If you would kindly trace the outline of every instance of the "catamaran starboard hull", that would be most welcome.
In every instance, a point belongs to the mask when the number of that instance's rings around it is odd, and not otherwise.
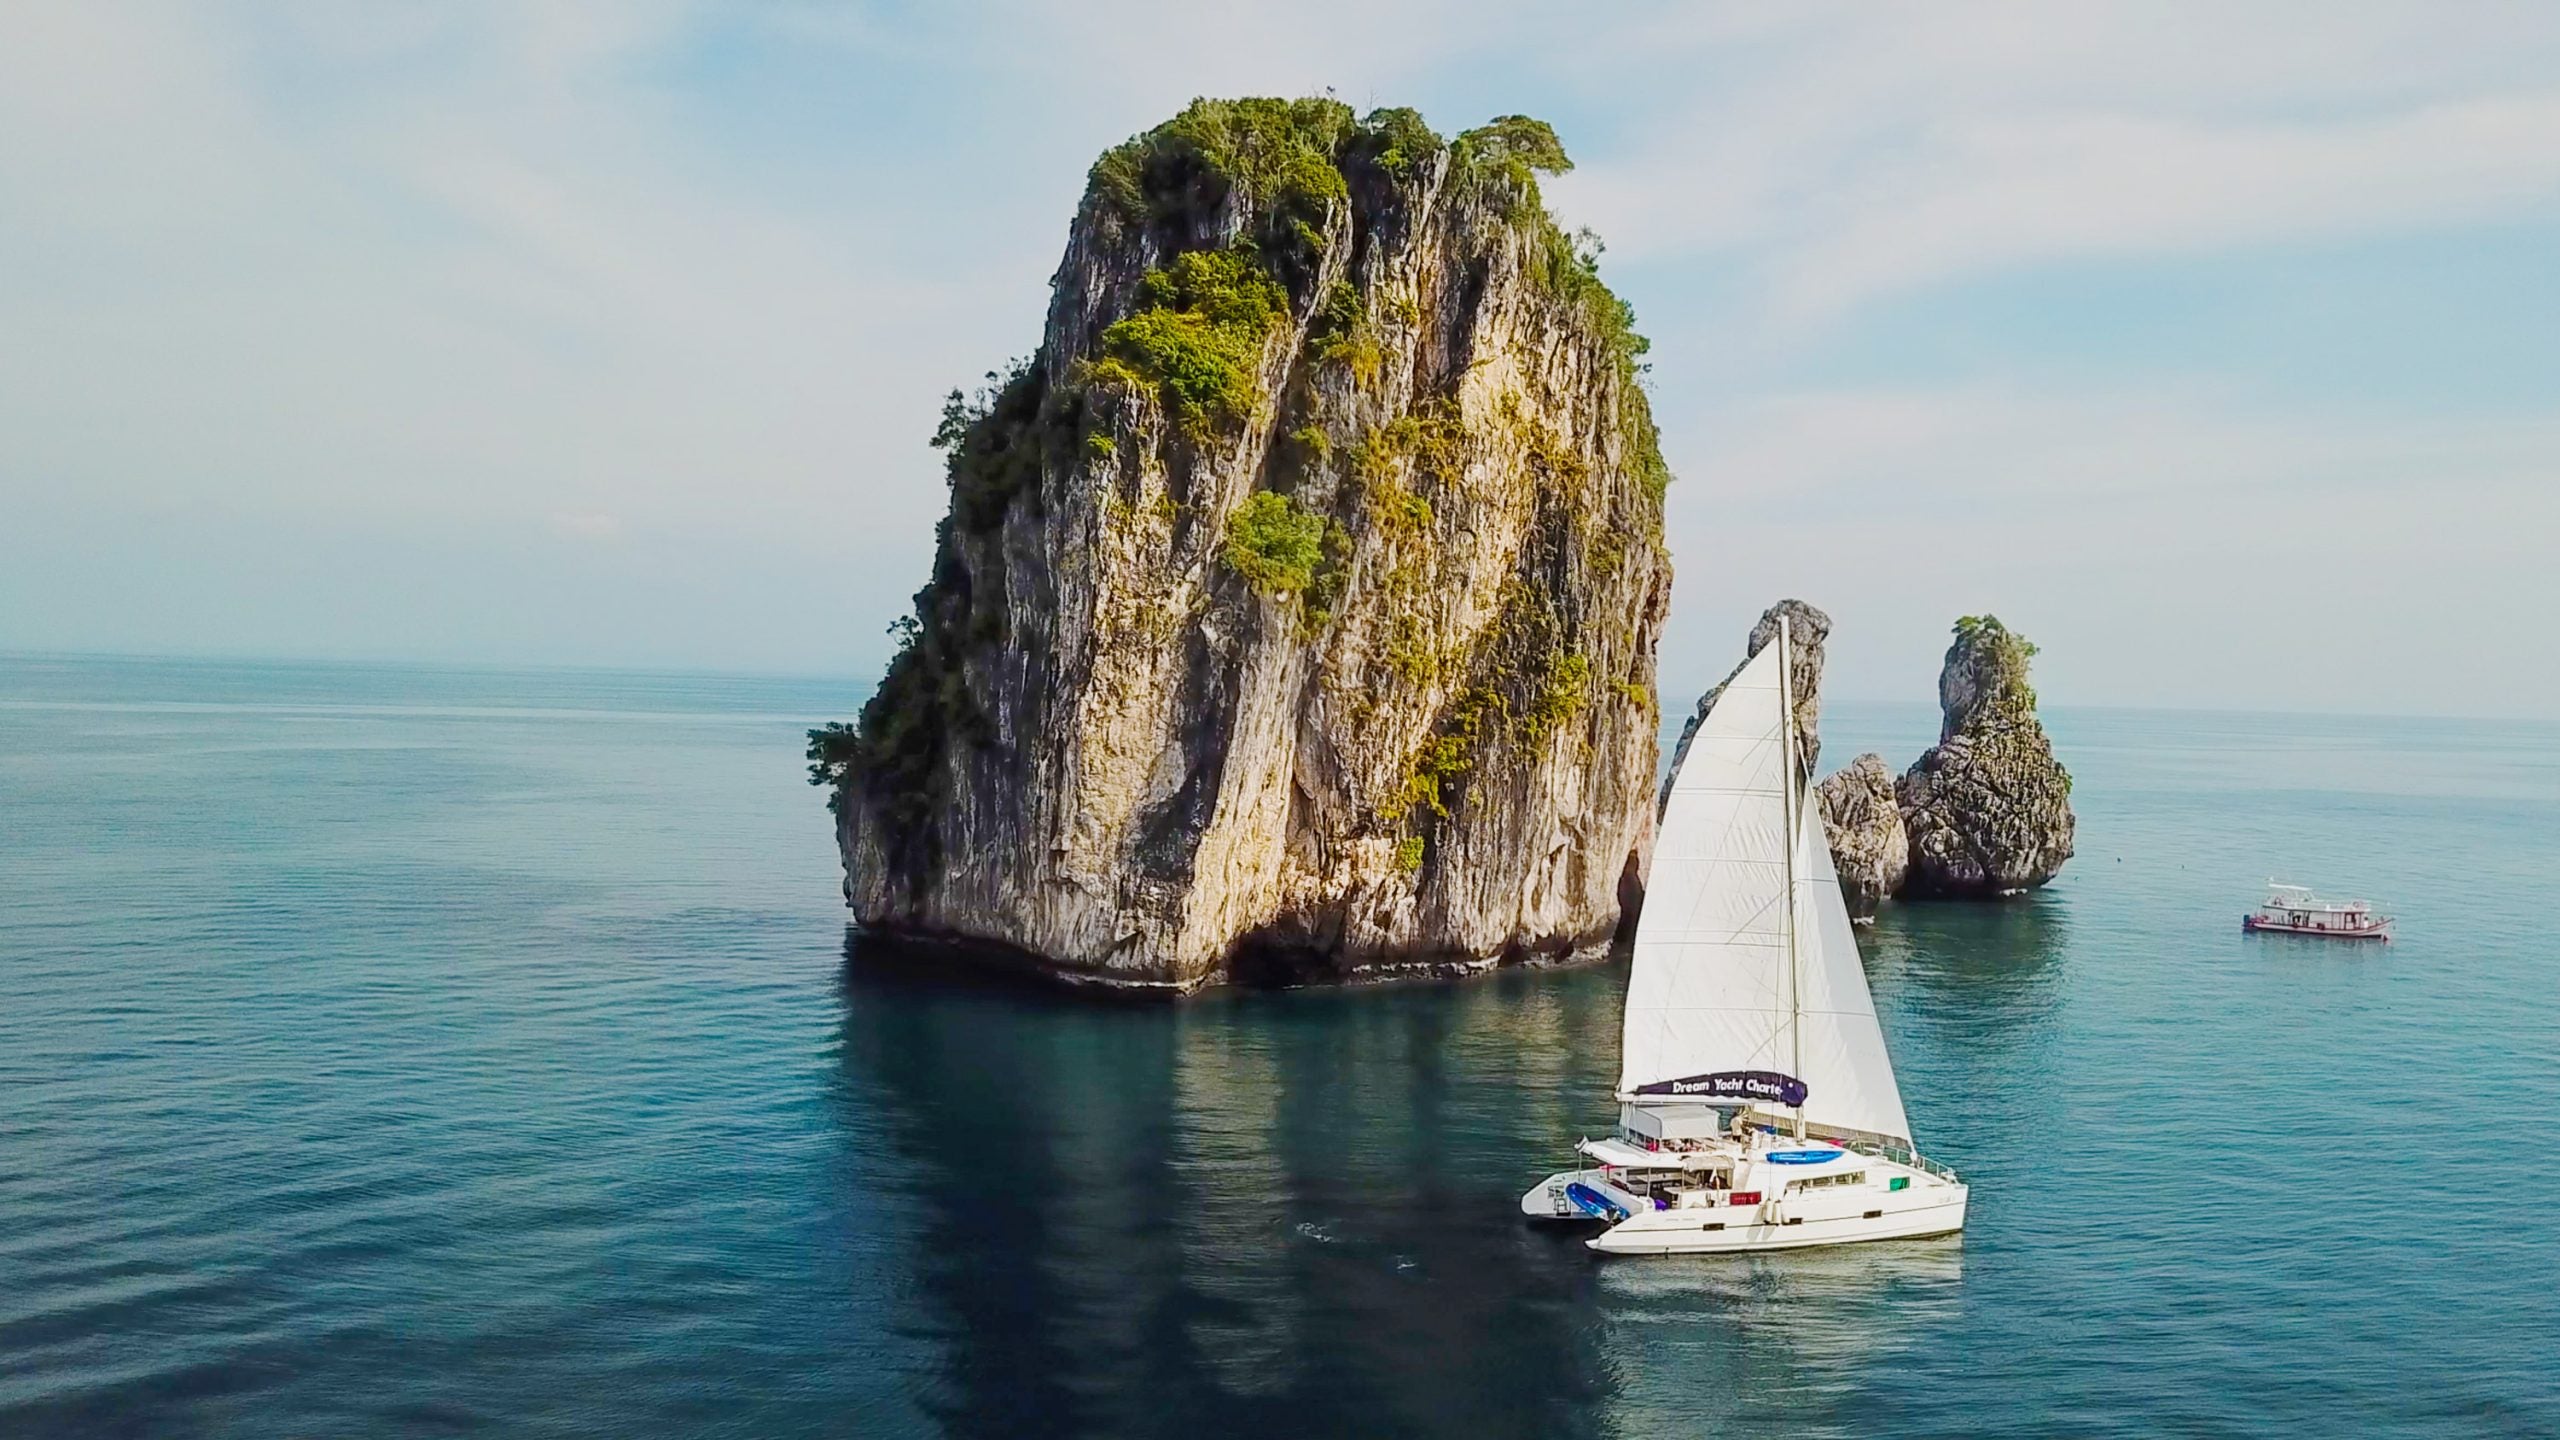
[[[1855,1214],[1713,1228],[1715,1220],[1700,1220],[1689,1212],[1659,1212],[1636,1216],[1585,1242],[1592,1250],[1607,1255],[1713,1254],[1786,1250],[1875,1241],[1937,1237],[1961,1232],[1968,1200],[1960,1188],[1954,1199],[1875,1214]]]

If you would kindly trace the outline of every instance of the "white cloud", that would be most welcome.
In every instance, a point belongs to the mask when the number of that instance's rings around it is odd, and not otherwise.
[[[2086,512],[2118,502],[2183,505],[2202,495],[2266,494],[2281,503],[2360,492],[2399,493],[2419,476],[2436,491],[2546,484],[2560,473],[2560,413],[2494,417],[2277,410],[2220,400],[2196,386],[2101,390],[1978,382],[1948,387],[1888,387],[1765,393],[1698,416],[1708,438],[1696,446],[1674,507],[1723,515],[1788,511],[1900,519],[1913,513],[1966,516],[1990,507],[2012,513]]]
[[[1729,11],[1709,6],[1670,44],[1702,70],[1695,101],[1647,126],[1647,143],[1571,177],[1564,192],[1631,259],[1695,258],[1757,271],[1786,322],[1836,318],[1865,301],[1954,278],[2056,260],[2169,254],[2471,223],[2499,214],[2551,214],[2560,198],[2560,11],[2485,6],[2292,9],[2099,4],[2050,7],[1979,3],[1901,8],[1802,6],[1736,26]]]
[[[1829,683],[1857,698],[1926,697],[1947,624],[1957,615],[1996,610],[2046,646],[2040,672],[2048,698],[2069,702],[2523,714],[2560,712],[2560,634],[2516,619],[2548,585],[2538,577],[2560,524],[2560,414],[2490,419],[2400,414],[2267,413],[2184,388],[2130,394],[1979,385],[1790,393],[1759,397],[1698,420],[1714,436],[1673,494],[1668,531],[1680,576],[1663,666],[1674,694],[1720,675],[1749,619],[1773,598],[1796,593],[1830,610],[1838,624]],[[2376,679],[2418,665],[2470,679],[2459,690],[2376,689]],[[2320,656],[2316,663],[2269,663],[2269,654]]]
[[[1870,298],[1962,276],[2062,259],[2197,253],[2304,238],[2331,241],[2367,234],[2453,227],[2560,204],[2560,90],[2432,106],[2377,119],[2323,124],[2212,125],[2109,115],[2056,114],[1973,123],[1933,137],[1931,157],[1838,203],[1847,212],[1836,225],[1772,265],[1781,304],[1792,313],[1816,318],[1840,313]]]

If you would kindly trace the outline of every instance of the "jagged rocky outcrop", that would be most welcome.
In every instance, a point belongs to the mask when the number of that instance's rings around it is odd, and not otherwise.
[[[1899,893],[1907,871],[1908,853],[1891,773],[1878,756],[1866,755],[1817,786],[1822,818],[1851,915],[1870,919],[1881,902]],[[1792,705],[1803,774],[1812,776],[1820,750],[1819,724],[1825,645],[1833,625],[1825,611],[1793,597],[1767,607],[1747,636],[1744,656],[1726,676],[1702,695],[1684,725],[1674,756],[1675,771],[1711,708],[1740,669],[1777,638],[1783,616],[1790,641]],[[1656,803],[1668,803],[1668,778]]]
[[[1989,616],[1961,620],[1941,673],[1942,737],[1898,782],[1880,756],[1865,754],[1816,786],[1820,810],[1846,904],[1854,918],[1870,920],[1885,901],[1900,897],[1968,897],[2010,893],[2047,882],[2070,856],[2074,822],[2068,805],[2069,781],[2034,714],[2035,696],[2025,677],[2035,648]],[[1701,697],[1680,735],[1674,769],[1733,674],[1777,637],[1782,615],[1791,637],[1795,724],[1806,775],[1819,753],[1820,684],[1831,621],[1824,611],[1790,598],[1768,607],[1748,635],[1743,661]],[[1667,802],[1667,782],[1656,803]]]
[[[812,778],[833,788],[848,904],[866,928],[998,945],[1081,979],[1179,990],[1227,978],[1329,978],[1593,953],[1609,940],[1648,833],[1657,723],[1653,658],[1670,579],[1659,531],[1665,472],[1637,372],[1630,313],[1541,205],[1536,176],[1569,164],[1546,125],[1512,116],[1444,141],[1408,110],[1355,115],[1332,100],[1206,102],[1101,157],[1072,224],[1039,352],[943,417],[953,503],[898,657],[859,721],[812,734]]]
[[[1673,770],[1677,769],[1705,718],[1734,676],[1779,635],[1781,616],[1786,619],[1790,642],[1790,670],[1794,691],[1792,702],[1800,764],[1806,776],[1812,775],[1819,752],[1820,686],[1825,644],[1832,627],[1827,613],[1799,599],[1783,599],[1764,610],[1747,637],[1744,656],[1719,682],[1701,695],[1685,723],[1674,751]],[[1668,775],[1657,798],[1657,808],[1668,803]]]
[[[1901,894],[1909,869],[1909,846],[1897,799],[1896,778],[1880,756],[1867,752],[1816,786],[1822,817],[1845,904],[1853,920],[1871,920],[1883,902]]]
[[[1941,739],[1902,776],[1896,791],[1910,850],[1909,895],[1955,897],[2012,893],[2047,883],[2073,854],[2074,819],[2069,803],[2071,784],[2035,713],[2036,699],[2026,675],[2035,647],[1989,616],[1960,619],[1940,676]]]

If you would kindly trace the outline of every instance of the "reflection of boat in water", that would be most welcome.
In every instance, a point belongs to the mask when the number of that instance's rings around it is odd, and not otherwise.
[[[1607,1222],[1591,1248],[1611,1254],[1690,1254],[1775,1250],[1945,1234],[1962,1230],[1969,1191],[1950,1170],[1916,1153],[1877,1020],[1811,788],[1797,759],[1785,621],[1778,635],[1726,685],[1675,773],[1655,852],[1624,1009],[1618,1134],[1579,1145],[1587,1167],[1555,1174],[1522,1195],[1521,1210],[1533,1219]]]
[[[1701,1298],[1721,1299],[1738,1304],[1819,1299],[1844,1302],[1950,1293],[1963,1279],[1963,1246],[1960,1234],[1860,1245],[1819,1247],[1788,1253],[1781,1264],[1746,1254],[1670,1257],[1655,1265],[1607,1267],[1600,1272],[1602,1292],[1617,1300],[1683,1302]]]
[[[1927,1373],[1925,1355],[1959,1332],[1965,1289],[1963,1238],[1958,1235],[1781,1252],[1666,1257],[1593,1269],[1594,1346],[1609,1357],[1615,1384],[1599,1405],[1591,1436],[1754,1434],[1836,1435],[1949,1429],[1920,1420],[1910,1410],[1877,1406],[1879,1376]]]
[[[2371,905],[2363,900],[2325,901],[2305,887],[2269,881],[2269,896],[2257,910],[2243,917],[2243,932],[2285,933],[2333,938],[2389,939],[2393,918],[2373,913]]]

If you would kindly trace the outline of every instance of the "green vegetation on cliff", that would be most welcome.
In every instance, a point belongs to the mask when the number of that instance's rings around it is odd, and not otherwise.
[[[1265,489],[1248,496],[1230,518],[1222,551],[1226,562],[1258,593],[1269,597],[1307,591],[1323,556],[1325,520],[1293,499]]]
[[[946,455],[946,477],[953,496],[953,516],[966,531],[981,532],[997,525],[1018,496],[1037,493],[1047,441],[1042,423],[1048,398],[1042,369],[1033,359],[1020,359],[1003,372],[990,371],[974,400],[955,388],[946,398],[941,419],[930,443]]]
[[[1287,299],[1249,251],[1188,251],[1168,267],[1150,272],[1140,286],[1140,309],[1107,327],[1102,339],[1103,357],[1083,369],[1086,384],[1156,391],[1184,434],[1198,441],[1216,426],[1238,424],[1252,414],[1256,399],[1255,380],[1263,349]]]
[[[1088,201],[1132,229],[1154,228],[1176,244],[1193,243],[1192,231],[1233,202],[1241,209],[1242,237],[1291,297],[1308,297],[1331,213],[1366,176],[1400,188],[1446,157],[1446,182],[1491,203],[1534,242],[1533,280],[1575,306],[1595,335],[1632,368],[1649,346],[1634,330],[1633,310],[1598,279],[1596,237],[1570,234],[1545,210],[1537,176],[1567,173],[1574,165],[1551,126],[1530,116],[1507,115],[1445,141],[1411,108],[1381,108],[1357,119],[1349,107],[1329,98],[1196,100],[1175,118],[1104,153],[1088,173]],[[1329,296],[1318,328],[1328,342],[1341,344],[1350,332],[1359,297],[1354,291]]]
[[[2028,681],[2029,664],[2039,649],[2024,637],[2008,630],[1995,615],[1961,616],[1951,629],[1958,647],[1987,655],[2003,686],[2003,702],[2032,709],[2038,701],[2034,690]]]
[[[844,784],[859,778],[901,859],[929,858],[934,848],[929,823],[937,773],[954,743],[975,744],[986,739],[986,720],[969,694],[963,669],[961,638],[952,632],[951,614],[930,584],[916,596],[916,611],[889,628],[902,644],[854,726],[834,722],[810,731],[807,753],[812,784],[834,787],[840,800]],[[945,522],[944,554],[948,554],[949,521]]]
[[[1105,153],[1089,171],[1088,194],[1130,228],[1161,227],[1175,232],[1235,201],[1250,218],[1245,234],[1291,293],[1303,295],[1325,248],[1323,226],[1348,189],[1337,159],[1358,128],[1350,108],[1333,99],[1196,100],[1172,120]]]

